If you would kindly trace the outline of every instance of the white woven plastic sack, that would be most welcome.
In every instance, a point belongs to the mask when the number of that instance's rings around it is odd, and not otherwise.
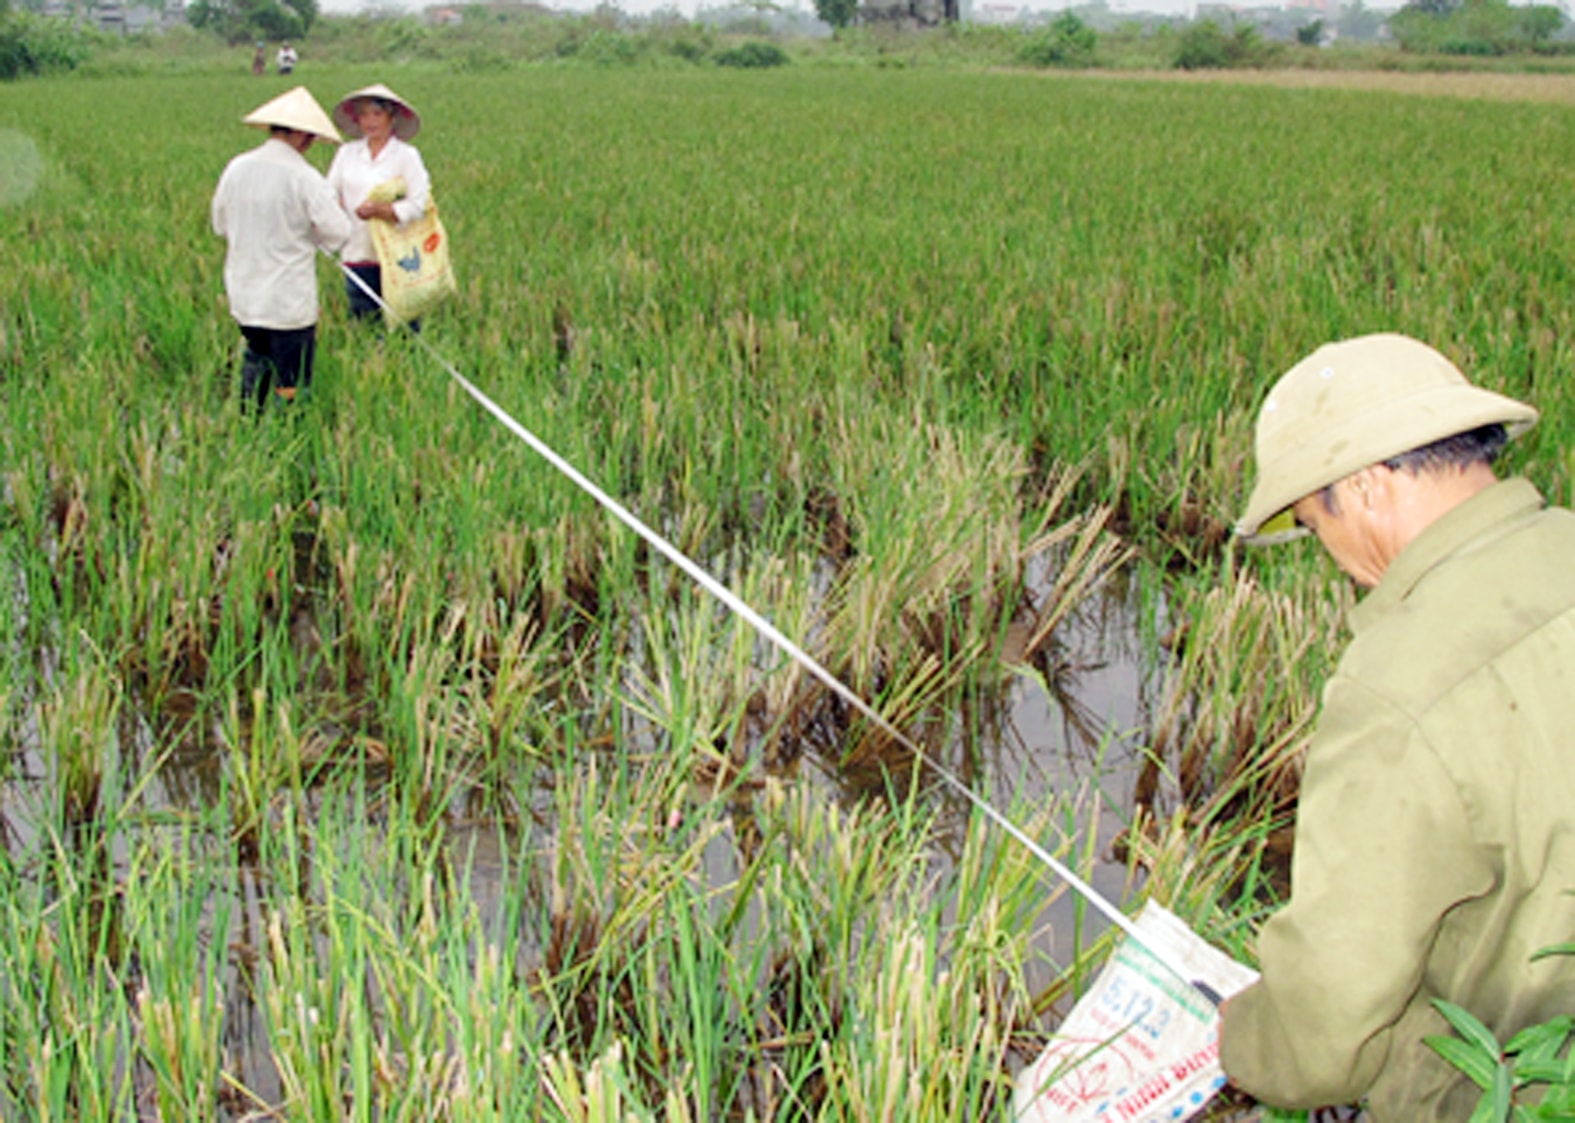
[[[1177,1123],[1198,1114],[1226,1081],[1219,1063],[1219,1018],[1216,1006],[1187,981],[1178,978],[1134,940],[1123,939],[1094,984],[1071,1011],[1042,1055],[1018,1076],[1013,1114],[1018,1123]],[[1146,940],[1226,999],[1256,980],[1257,973],[1213,948],[1165,908],[1149,901],[1134,922]]]

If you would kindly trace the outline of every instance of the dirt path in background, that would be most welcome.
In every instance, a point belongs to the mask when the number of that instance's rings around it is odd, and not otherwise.
[[[1448,96],[1503,101],[1526,101],[1575,105],[1575,74],[1407,73],[1380,71],[1337,71],[1276,69],[1266,70],[1166,71],[1081,71],[1081,76],[1202,84],[1264,85],[1286,88],[1331,89],[1357,89],[1428,96]]]

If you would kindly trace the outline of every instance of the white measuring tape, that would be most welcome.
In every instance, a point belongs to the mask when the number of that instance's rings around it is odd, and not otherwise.
[[[1154,946],[1121,910],[946,768],[938,763],[815,659],[748,604],[618,502],[495,403],[463,375],[418,332],[409,333],[474,400],[572,482],[848,704],[919,759],[986,816],[1054,872],[1107,919],[1173,973],[1217,1005],[1220,997],[1162,948]],[[386,312],[388,305],[368,284],[345,265],[334,259],[343,273]]]

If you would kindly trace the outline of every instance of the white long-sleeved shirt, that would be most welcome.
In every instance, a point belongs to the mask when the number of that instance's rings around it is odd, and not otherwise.
[[[279,138],[270,137],[264,144],[231,160],[221,176],[210,207],[213,230],[229,241],[223,276],[231,313],[240,325],[291,331],[316,324],[319,312],[315,256],[317,249],[336,250],[350,237],[351,226],[323,176],[296,150]]]
[[[406,189],[404,197],[393,204],[400,226],[416,220],[425,213],[430,197],[430,180],[418,149],[395,136],[390,136],[374,159],[364,138],[346,143],[337,151],[328,171],[328,181],[352,225],[352,234],[341,256],[345,262],[374,262],[376,255],[369,222],[358,217],[355,212],[374,187],[397,177],[404,178]]]

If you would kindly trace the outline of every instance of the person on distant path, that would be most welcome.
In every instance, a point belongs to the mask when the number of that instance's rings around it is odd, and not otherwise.
[[[328,181],[352,223],[352,235],[342,255],[345,266],[378,295],[382,295],[381,274],[371,232],[371,222],[409,223],[423,217],[430,199],[430,180],[419,150],[409,143],[419,131],[422,122],[415,108],[385,85],[376,84],[345,94],[333,111],[334,120],[351,140],[337,151],[328,171]],[[380,315],[378,304],[353,279],[345,278],[351,317],[362,319]],[[368,197],[377,187],[396,179],[404,182],[404,195],[395,201],[374,201]],[[410,328],[419,331],[419,321],[411,321]]]
[[[265,44],[261,41],[257,41],[252,62],[252,71],[254,75],[261,76],[265,74],[266,65],[265,56]]]
[[[261,146],[231,159],[220,178],[211,205],[212,228],[228,242],[223,276],[230,309],[246,342],[241,383],[243,407],[262,407],[272,397],[289,402],[309,386],[312,375],[318,307],[316,251],[337,251],[350,236],[350,225],[323,176],[304,159],[315,138],[340,143],[340,137],[324,110],[304,87],[298,86],[246,115],[244,123],[269,129],[269,137]]]
[[[1575,513],[1549,506],[1528,480],[1498,478],[1491,464],[1508,440],[1532,426],[1538,413],[1525,404],[1476,387],[1439,351],[1402,335],[1373,335],[1324,346],[1290,370],[1272,389],[1258,417],[1255,442],[1258,480],[1236,531],[1249,543],[1270,543],[1310,532],[1366,594],[1350,616],[1352,639],[1328,684],[1307,754],[1298,809],[1289,904],[1264,924],[1257,942],[1262,978],[1223,1007],[1221,1060],[1231,1082],[1266,1103],[1291,1109],[1365,1100],[1374,1123],[1419,1123],[1470,1118],[1481,1090],[1424,1044],[1425,1035],[1452,1033],[1432,1004],[1440,998],[1468,1009],[1504,1041],[1521,1029],[1575,1010],[1575,956],[1531,957],[1575,936]]]
[[[298,53],[288,42],[284,42],[277,53],[276,62],[278,73],[286,76],[292,74],[299,59]]]

